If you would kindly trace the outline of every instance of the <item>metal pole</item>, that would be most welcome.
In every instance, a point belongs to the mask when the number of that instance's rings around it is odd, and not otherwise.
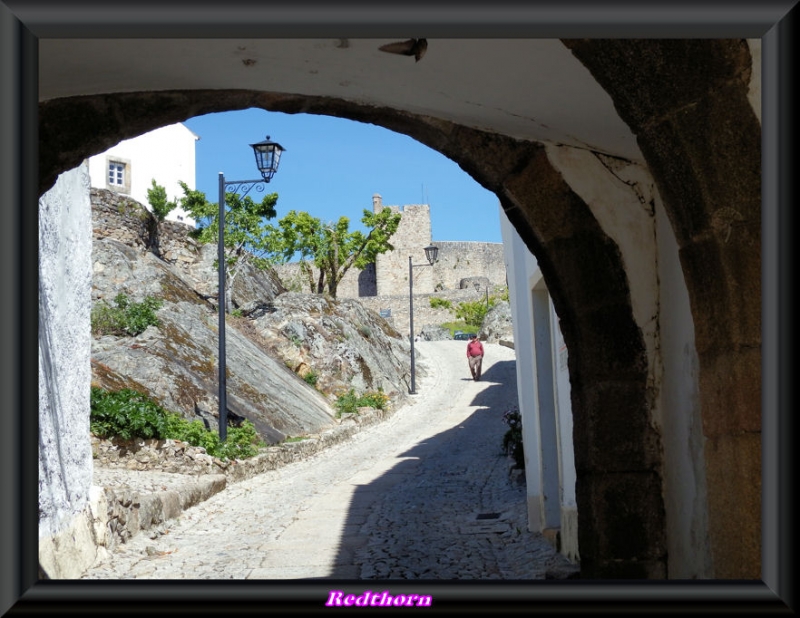
[[[413,314],[413,276],[412,257],[409,255],[409,298],[410,314],[409,312],[410,326],[411,366],[411,377],[410,394],[416,394],[415,385],[415,354],[414,337]]]
[[[219,329],[219,437],[221,442],[225,442],[227,435],[226,372],[225,331],[226,293],[225,257],[224,250],[225,202],[225,186],[224,175],[220,171],[219,176],[218,255],[218,274],[219,278],[218,297]]]

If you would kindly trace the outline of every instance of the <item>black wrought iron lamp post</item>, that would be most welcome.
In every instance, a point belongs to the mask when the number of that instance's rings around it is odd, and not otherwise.
[[[262,179],[248,180],[226,181],[222,172],[219,173],[218,256],[219,298],[218,302],[219,324],[219,433],[220,441],[225,441],[227,436],[227,408],[225,318],[227,309],[226,270],[224,243],[225,213],[226,188],[231,187],[231,193],[240,193],[245,197],[254,187],[261,192],[277,171],[281,155],[285,150],[280,144],[271,141],[268,135],[265,141],[250,145],[254,151],[257,167],[262,175]]]
[[[438,259],[438,247],[432,245],[424,248],[425,254],[429,264],[420,264],[416,265],[412,264],[412,256],[409,256],[409,302],[410,310],[409,314],[410,326],[410,343],[411,371],[410,394],[416,394],[415,381],[415,348],[413,318],[413,267],[432,266]]]

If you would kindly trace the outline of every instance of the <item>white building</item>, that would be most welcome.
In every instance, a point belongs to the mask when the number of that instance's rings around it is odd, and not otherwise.
[[[152,181],[165,188],[169,201],[184,196],[178,181],[184,181],[191,189],[195,189],[196,141],[200,138],[181,123],[175,123],[120,142],[105,152],[88,158],[91,187],[106,189],[127,195],[150,209],[146,193],[152,186]],[[196,222],[179,206],[167,216],[168,220],[178,221],[194,226]]]
[[[523,420],[523,439],[525,455],[528,525],[531,531],[542,532],[555,541],[561,552],[572,561],[579,562],[577,507],[575,493],[576,476],[572,432],[572,414],[567,349],[560,330],[557,316],[537,262],[507,218],[501,207],[500,218],[509,289],[515,346],[519,409]]]

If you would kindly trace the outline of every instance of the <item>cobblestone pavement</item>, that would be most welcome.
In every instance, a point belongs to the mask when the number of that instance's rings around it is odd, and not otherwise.
[[[418,342],[419,364],[428,367],[427,375],[417,380],[417,396],[383,423],[365,429],[353,438],[300,461],[232,485],[154,531],[139,534],[86,573],[82,579],[403,579],[487,579],[518,580],[566,577],[577,570],[541,536],[527,531],[524,483],[510,474],[510,460],[502,451],[503,413],[516,403],[516,372],[514,351],[496,344],[487,344],[482,380],[471,380],[463,341]]]

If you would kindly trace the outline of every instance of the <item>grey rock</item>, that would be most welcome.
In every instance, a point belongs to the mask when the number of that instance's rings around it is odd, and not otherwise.
[[[407,396],[410,345],[382,318],[353,300],[334,300],[317,295],[287,293],[272,270],[260,271],[246,266],[234,280],[232,301],[243,315],[226,317],[227,416],[234,423],[249,419],[267,443],[274,444],[289,436],[317,434],[338,425],[333,404],[337,396],[353,388],[359,394],[377,389],[400,402]],[[92,301],[112,304],[118,293],[125,293],[134,304],[150,295],[165,301],[157,313],[159,323],[135,337],[94,336],[92,346],[92,385],[114,390],[127,387],[143,392],[163,407],[190,419],[200,419],[211,429],[219,424],[217,276],[214,247],[198,245],[187,236],[184,247],[172,245],[172,252],[183,259],[168,261],[158,256],[129,235],[112,228],[94,231]]]
[[[479,332],[479,336],[481,340],[487,342],[498,343],[500,340],[513,341],[513,325],[510,304],[506,301],[497,301],[489,310],[485,317]]]
[[[450,330],[439,326],[431,325],[425,325],[420,332],[420,337],[422,340],[429,341],[448,340],[453,338],[451,337]]]

